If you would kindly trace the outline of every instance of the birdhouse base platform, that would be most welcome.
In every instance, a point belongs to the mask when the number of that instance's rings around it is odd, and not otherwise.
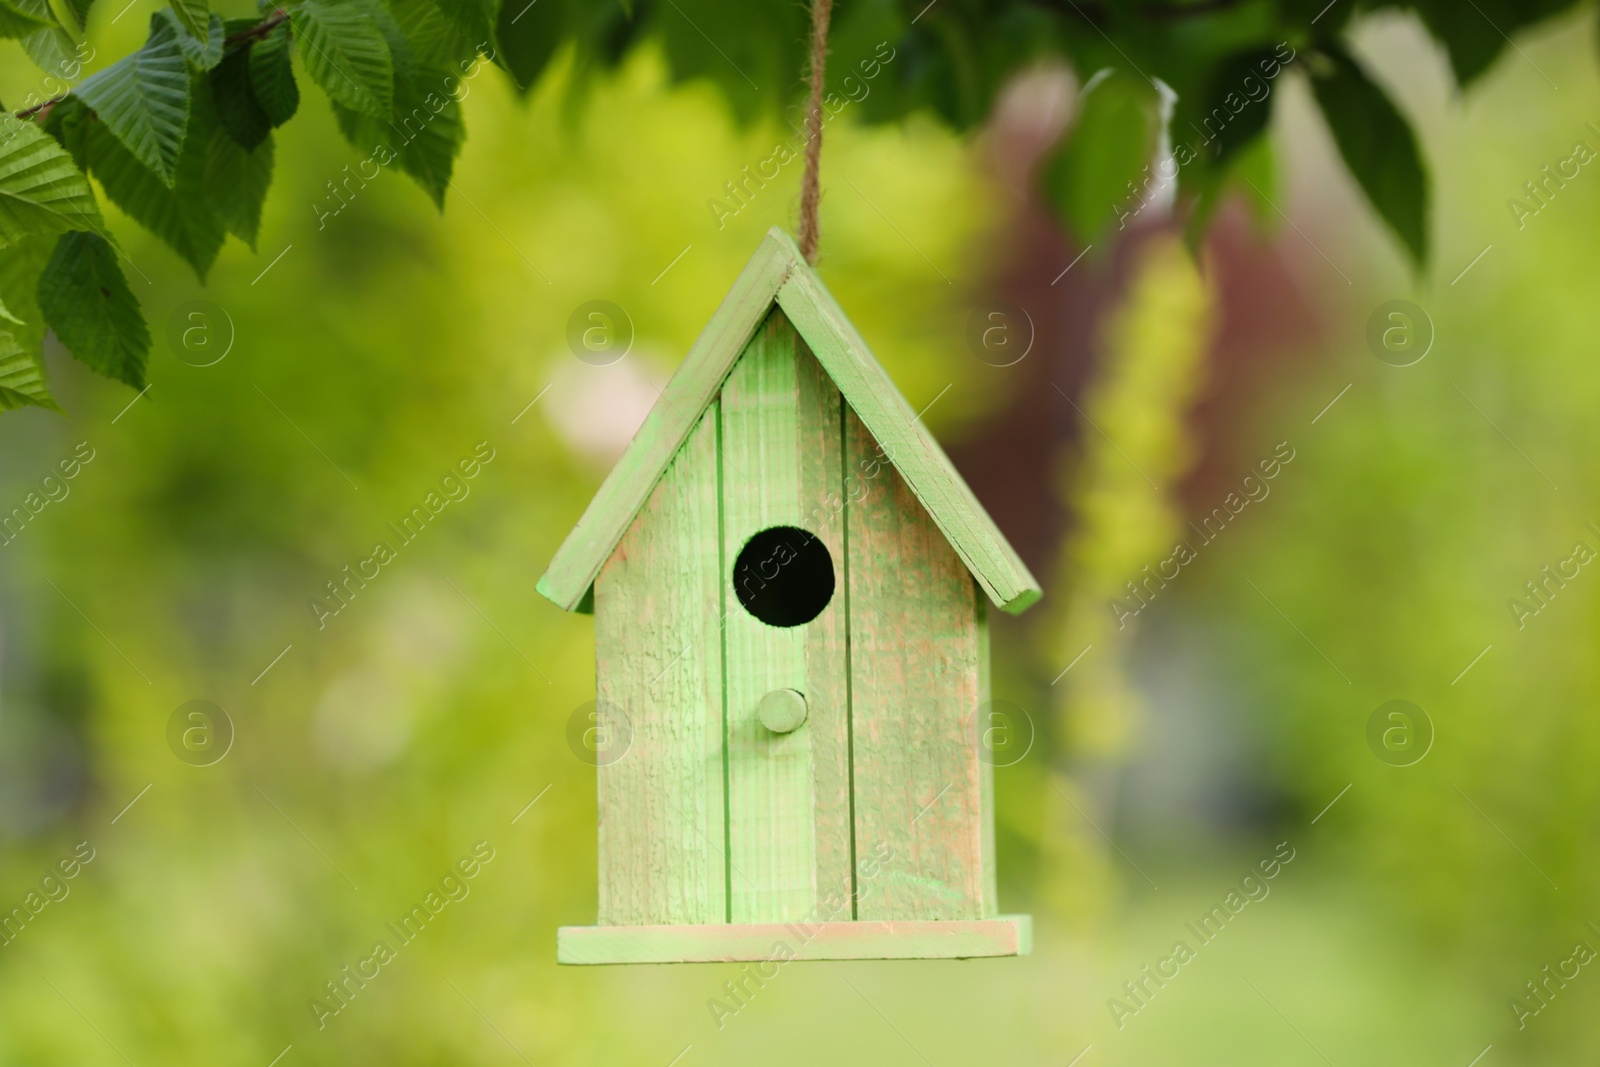
[[[560,927],[558,933],[558,963],[574,965],[652,963],[896,959],[952,959],[1027,955],[1032,947],[1031,915],[1007,915],[979,920],[844,921],[743,924]]]

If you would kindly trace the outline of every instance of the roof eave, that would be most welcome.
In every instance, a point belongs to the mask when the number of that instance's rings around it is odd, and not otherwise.
[[[768,233],[664,389],[635,436],[557,552],[537,586],[538,592],[566,611],[580,610],[599,572],[710,402],[714,399],[734,362],[769,310],[782,283],[800,258],[791,240],[776,227]]]
[[[776,227],[771,229],[662,393],[638,432],[552,560],[535,588],[564,611],[592,611],[595,579],[726,378],[749,339],[774,304],[781,307],[819,362],[993,603],[1002,610],[1017,615],[1042,597],[1039,585],[878,362],[816,273],[806,264],[789,236]]]

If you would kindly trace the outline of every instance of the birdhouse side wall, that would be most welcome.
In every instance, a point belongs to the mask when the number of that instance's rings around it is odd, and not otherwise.
[[[984,596],[946,538],[853,411],[845,408],[846,461],[853,478],[847,508],[852,736],[859,919],[975,919],[996,915],[992,810],[992,768],[979,759],[975,722],[979,704],[988,698],[988,635]]]

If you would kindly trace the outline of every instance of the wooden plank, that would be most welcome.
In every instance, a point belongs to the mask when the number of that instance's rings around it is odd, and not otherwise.
[[[856,331],[818,276],[801,262],[790,273],[778,292],[778,301],[849,404],[880,443],[917,498],[993,601],[1005,611],[1018,614],[1037,601],[1042,593],[1036,581]]]
[[[862,886],[857,912],[859,919],[977,919],[986,914],[983,780],[974,731],[980,689],[982,641],[971,575],[895,467],[880,461],[864,495],[847,506],[851,678],[856,842],[858,856],[886,852],[894,858],[874,880]],[[846,453],[853,470],[869,470],[878,446],[852,407],[845,411]]]
[[[731,923],[795,919],[809,914],[816,902],[812,731],[808,724],[786,734],[774,735],[760,723],[757,710],[760,699],[774,688],[792,688],[808,696],[804,628],[772,628],[751,615],[731,596],[724,628],[728,761],[730,903]],[[768,317],[733,368],[721,394],[724,558],[732,569],[746,542],[761,530],[780,525],[799,526],[802,516],[794,334],[780,317]]]
[[[636,435],[550,563],[537,585],[538,592],[567,611],[579,608],[604,563],[721,386],[728,371],[771,306],[775,291],[798,258],[794,245],[776,229],[765,238],[669,382]]]
[[[792,960],[951,959],[1028,955],[1032,948],[1031,916],[1009,915],[983,920],[951,921],[879,921],[691,926],[619,927],[561,927],[558,931],[558,963],[575,965],[598,964],[710,962],[765,962],[773,969],[757,968],[763,980],[775,976],[777,966]]]
[[[855,887],[849,741],[848,608],[846,577],[847,554],[843,480],[845,467],[841,395],[789,323],[784,328],[795,336],[800,457],[800,499],[806,515],[798,525],[816,535],[827,548],[835,566],[835,593],[829,607],[805,627],[809,720],[812,742],[817,918],[852,919]]]
[[[982,876],[979,915],[986,918],[995,916],[998,912],[997,868],[994,818],[995,808],[993,763],[983,757],[983,750],[979,745],[979,731],[988,724],[980,722],[978,711],[986,707],[992,699],[989,603],[982,587],[974,580],[972,584],[972,596],[975,607],[978,644],[977,665],[978,669],[977,706],[968,726],[969,738],[979,757],[980,795],[980,823]]]
[[[725,921],[726,882],[721,641],[718,623],[723,604],[722,569],[718,558],[719,516],[716,404],[712,405],[641,509],[595,582],[596,616],[597,698],[624,709],[632,729],[628,747],[620,759],[598,766],[599,866],[599,921],[608,924],[704,923]]]
[[[831,890],[848,905],[850,875],[844,609],[838,595],[817,618],[802,626],[773,627],[751,615],[731,592],[724,630],[727,715],[731,922],[795,919],[810,914]],[[781,313],[775,311],[734,366],[721,395],[724,558],[731,578],[735,559],[753,535],[776,526],[799,527],[819,538],[833,559],[836,575],[844,554],[840,523],[823,530],[810,523],[814,508],[828,498],[838,501],[841,463],[838,395],[807,352],[797,348],[796,333]],[[805,724],[786,734],[773,734],[757,718],[757,705],[768,692],[784,687],[804,694],[810,714]],[[775,572],[785,560],[770,560]]]

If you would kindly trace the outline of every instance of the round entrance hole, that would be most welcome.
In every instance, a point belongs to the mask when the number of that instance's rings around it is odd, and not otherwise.
[[[739,602],[754,617],[774,627],[794,627],[810,622],[826,608],[836,588],[831,554],[819,538],[805,530],[790,526],[777,526],[760,531],[748,540],[735,561],[732,579]]]

